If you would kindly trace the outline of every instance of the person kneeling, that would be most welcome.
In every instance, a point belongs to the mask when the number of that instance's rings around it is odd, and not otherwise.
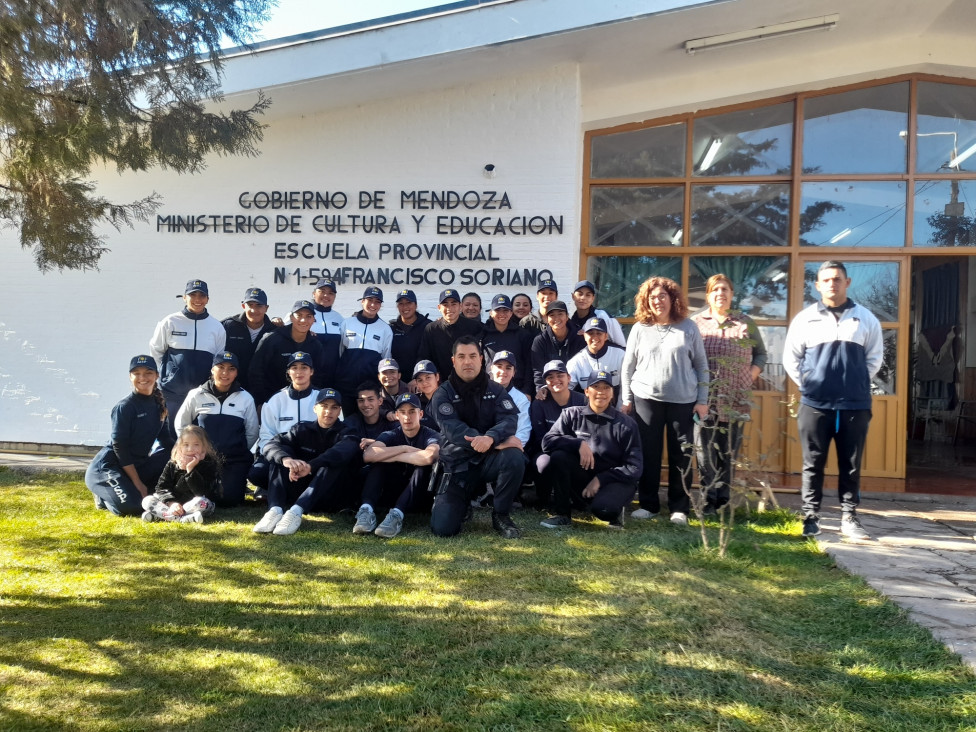
[[[571,508],[588,506],[596,517],[609,522],[611,528],[622,529],[624,524],[624,508],[633,498],[643,467],[643,460],[636,422],[610,405],[613,398],[612,374],[602,370],[590,374],[585,392],[589,405],[565,408],[542,442],[542,450],[551,457],[552,484],[555,490],[552,499],[553,515],[541,522],[542,527],[557,528],[571,525]]]
[[[430,499],[427,489],[432,467],[439,455],[439,433],[421,425],[423,414],[418,396],[411,394],[401,394],[397,399],[394,413],[400,425],[383,433],[363,451],[364,461],[370,464],[362,493],[362,504],[357,514],[353,534],[373,533],[384,538],[392,538],[400,533],[405,512],[430,510]],[[378,527],[374,507],[394,504]]]
[[[301,423],[271,439],[263,451],[271,466],[268,494],[269,510],[253,528],[255,533],[293,534],[301,524],[303,513],[309,510],[336,510],[344,506],[341,488],[349,481],[343,480],[350,464],[360,451],[356,441],[344,436],[344,425],[338,420],[341,407],[341,397],[335,389],[327,388],[319,391],[314,408],[317,421]]]

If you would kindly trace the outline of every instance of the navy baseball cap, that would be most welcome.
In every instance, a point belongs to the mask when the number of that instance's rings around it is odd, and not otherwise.
[[[517,367],[516,355],[512,352],[507,350],[503,350],[497,352],[491,360],[492,365],[501,361],[505,361],[509,363],[514,367]]]
[[[184,295],[188,295],[194,292],[200,292],[209,297],[208,285],[205,281],[198,279],[192,279],[187,282]]]
[[[585,323],[583,327],[583,332],[598,331],[605,333],[608,332],[606,323],[602,318],[596,317],[590,317]]]
[[[145,355],[140,355],[133,357],[130,361],[129,371],[131,372],[137,368],[146,368],[158,373],[158,368],[155,360],[151,356]]]
[[[552,360],[546,363],[543,370],[543,378],[554,372],[563,373],[568,373],[568,370],[563,360]]]
[[[395,408],[398,409],[404,405],[409,405],[418,409],[422,409],[421,403],[418,397],[412,393],[404,393],[397,397]]]
[[[506,309],[513,310],[512,305],[511,298],[504,294],[500,294],[493,297],[491,304],[490,310]]]
[[[427,374],[438,375],[438,370],[431,360],[421,360],[416,363],[413,372],[413,376],[415,377],[420,374]]]
[[[302,309],[307,309],[313,316],[315,312],[314,305],[311,301],[303,299],[295,302],[290,312],[293,314],[297,312]]]
[[[454,299],[459,302],[461,301],[461,297],[457,291],[449,288],[442,291],[439,296],[438,301],[439,304],[443,304],[445,300],[450,299]]]
[[[400,369],[398,363],[393,358],[387,358],[389,359],[384,359],[379,362],[377,372],[381,373],[388,370],[394,370],[399,371]]]
[[[594,284],[588,280],[583,280],[578,282],[575,286],[573,290],[575,292],[585,288],[589,289],[595,293],[596,291]]]
[[[237,368],[239,367],[238,357],[233,352],[227,351],[221,351],[214,355],[213,362],[213,366],[216,366],[220,364],[228,363]]]
[[[558,311],[563,311],[568,313],[568,308],[565,302],[557,300],[549,304],[546,308],[546,314]]]
[[[398,292],[396,298],[396,303],[404,299],[415,304],[417,303],[417,299],[416,295],[413,290],[405,289]]]
[[[267,294],[262,289],[254,287],[256,288],[250,288],[245,291],[242,301],[242,303],[257,302],[258,304],[268,306],[268,301]]]
[[[538,292],[544,289],[550,289],[558,293],[558,287],[553,279],[541,279],[538,285],[537,292]]]
[[[362,300],[369,298],[373,298],[378,299],[382,304],[383,300],[383,293],[381,289],[372,285],[371,287],[366,288],[361,299]]]
[[[338,391],[332,388],[324,388],[317,393],[316,404],[320,404],[330,399],[334,401],[341,406],[341,397]]]
[[[333,280],[326,278],[322,278],[315,282],[313,289],[319,289],[328,288],[332,289],[333,293],[337,293],[337,288]]]
[[[287,364],[286,369],[297,363],[302,363],[307,365],[311,368],[314,368],[311,354],[303,351],[296,351],[291,356]]]
[[[588,379],[587,385],[592,386],[598,383],[603,382],[613,387],[613,382],[611,372],[604,370],[597,370],[591,372]]]

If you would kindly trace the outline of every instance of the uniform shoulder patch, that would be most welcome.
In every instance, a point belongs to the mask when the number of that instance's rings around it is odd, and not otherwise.
[[[442,403],[438,408],[438,412],[442,415],[447,416],[453,414],[454,410],[453,406],[449,403]]]
[[[506,409],[513,409],[515,408],[513,402],[510,400],[506,399],[502,401],[502,406]]]

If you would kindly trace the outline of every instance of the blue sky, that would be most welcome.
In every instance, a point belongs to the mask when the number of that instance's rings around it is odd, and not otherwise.
[[[451,0],[318,0],[314,3],[307,0],[279,0],[277,9],[273,10],[271,20],[260,29],[258,40],[268,40],[347,24],[447,3]]]

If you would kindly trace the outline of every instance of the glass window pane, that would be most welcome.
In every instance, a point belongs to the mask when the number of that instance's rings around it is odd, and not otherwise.
[[[882,322],[894,322],[898,320],[899,276],[899,262],[848,262],[844,263],[851,281],[847,294],[851,300],[867,308]],[[822,262],[806,262],[804,274],[804,304],[808,305],[821,300],[815,286],[817,272]]]
[[[892,395],[896,393],[895,387],[896,381],[897,329],[883,329],[883,360],[881,368],[872,381],[872,395]]]
[[[828,174],[843,173],[899,173],[907,170],[907,148],[900,133],[907,130],[909,90],[907,81],[807,99],[804,105],[803,160],[803,172]]]
[[[913,245],[923,247],[976,246],[976,181],[943,181],[916,182],[915,189],[913,232]]]
[[[689,285],[688,300],[693,313],[706,308],[705,289],[708,277],[722,272],[732,280],[734,289],[733,308],[740,310],[757,320],[785,320],[787,316],[787,295],[789,258],[785,256],[775,257],[690,257]]]
[[[590,257],[587,262],[587,278],[596,284],[597,292],[596,306],[607,311],[611,317],[633,317],[635,308],[634,299],[642,282],[653,276],[669,277],[677,282],[681,282],[682,272],[682,262],[680,257],[655,257],[647,256],[629,257],[607,256],[605,257]]]
[[[920,82],[918,86],[918,98],[916,172],[952,172],[976,170],[976,158],[970,156],[976,154],[976,87],[941,83]],[[951,169],[948,164],[957,157],[964,156],[970,154]]]
[[[591,187],[591,213],[590,246],[668,246],[681,244],[684,200],[684,188],[680,186],[654,186],[650,187]]]
[[[591,139],[591,178],[651,178],[684,176],[685,166],[686,124],[674,124],[606,135],[594,135]]]
[[[906,195],[904,183],[883,181],[833,182],[803,183],[801,203],[800,243],[804,246],[879,247],[904,247]]]
[[[785,184],[752,184],[748,185],[702,185],[693,187],[692,212],[692,245],[697,246],[735,246],[766,245],[783,246],[787,245],[789,213],[789,186]]]
[[[759,329],[765,346],[767,350],[767,362],[756,383],[754,390],[761,391],[785,391],[787,378],[782,362],[787,328],[786,326],[768,326],[760,325]]]
[[[695,166],[695,175],[722,176],[790,174],[792,151],[794,104],[790,102],[766,107],[744,110],[701,118],[694,121],[694,137],[692,159]]]

